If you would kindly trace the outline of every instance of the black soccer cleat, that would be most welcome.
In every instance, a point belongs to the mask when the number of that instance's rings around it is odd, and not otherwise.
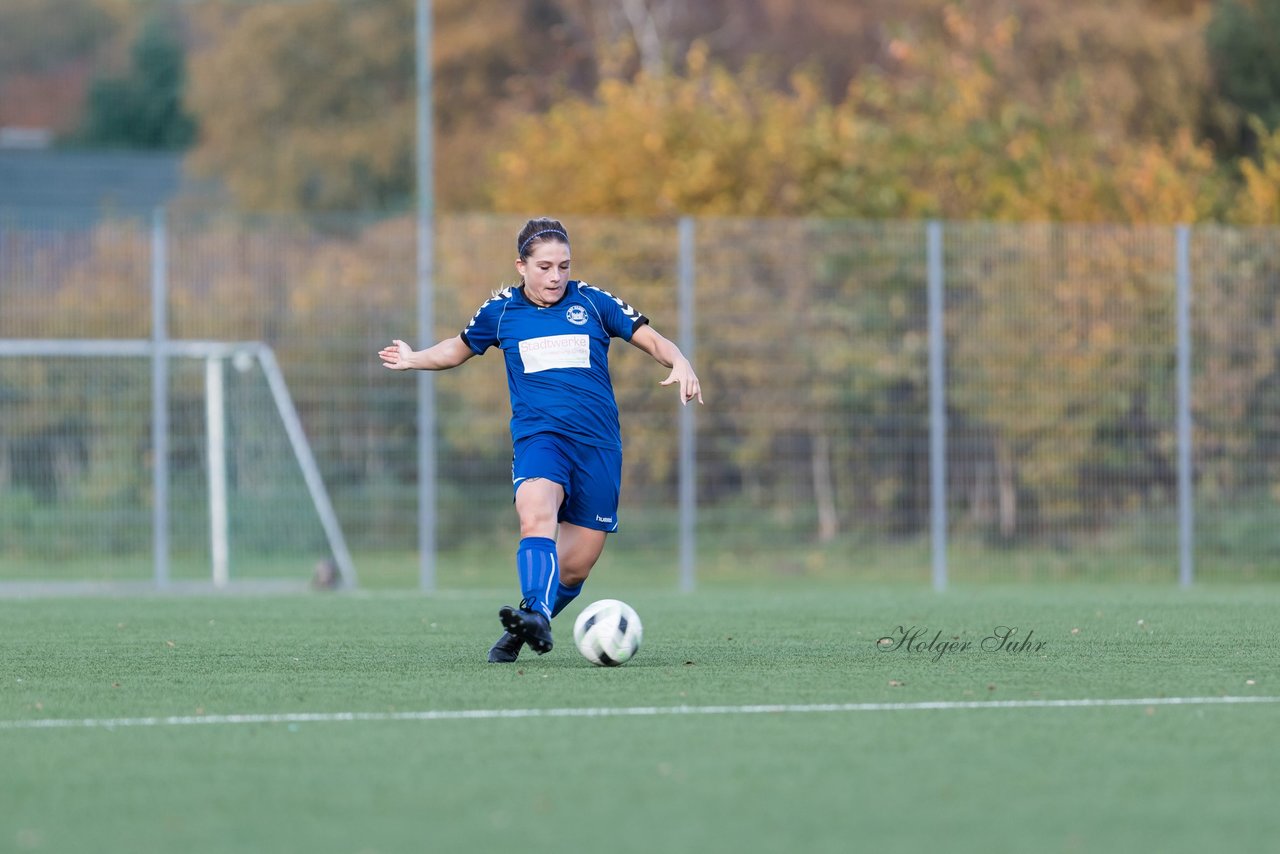
[[[540,612],[529,610],[523,607],[518,609],[506,604],[499,611],[499,616],[506,632],[527,644],[540,656],[554,648],[549,620]]]
[[[487,660],[491,663],[510,663],[516,661],[520,651],[524,645],[524,641],[508,632],[504,632],[489,651]]]

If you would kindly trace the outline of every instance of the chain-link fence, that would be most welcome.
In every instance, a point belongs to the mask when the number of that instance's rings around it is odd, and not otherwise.
[[[1201,227],[1189,230],[1190,329],[1191,506],[1179,507],[1177,233],[1175,228],[980,224],[943,225],[939,270],[945,295],[946,553],[951,579],[1178,579],[1180,520],[1193,519],[1196,578],[1248,579],[1280,577],[1280,316],[1280,242],[1275,231]],[[693,351],[708,403],[696,411],[696,573],[699,581],[784,577],[927,580],[938,492],[932,491],[927,223],[701,219],[692,222]],[[162,278],[170,340],[262,342],[275,353],[363,584],[412,587],[418,583],[416,382],[380,367],[375,352],[393,337],[417,341],[413,218],[295,218],[163,217],[161,270],[153,217],[9,214],[0,215],[0,339],[148,340],[153,336],[152,287]],[[150,358],[75,358],[69,355],[0,357],[0,579],[151,578],[154,507]],[[436,377],[439,585],[507,584],[516,531],[509,479],[508,402],[501,360],[491,354]],[[331,551],[260,371],[223,371],[227,529],[232,577],[307,576]],[[666,371],[620,342],[611,355],[626,444],[622,522],[602,565],[621,577],[674,584],[679,570],[679,404],[659,383]],[[666,336],[677,339],[681,249],[677,222],[571,217],[575,274],[635,304]],[[208,577],[211,544],[209,373],[201,360],[171,359],[168,365],[168,498],[174,578]],[[514,280],[514,238],[522,217],[446,216],[436,223],[435,338],[456,334],[491,291]]]

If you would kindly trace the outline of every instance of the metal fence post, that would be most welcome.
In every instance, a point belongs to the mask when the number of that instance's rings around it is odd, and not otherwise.
[[[1179,579],[1181,587],[1188,587],[1192,584],[1194,572],[1194,515],[1191,398],[1191,346],[1190,319],[1191,283],[1189,254],[1190,244],[1190,230],[1188,225],[1179,225],[1176,230],[1176,244],[1177,430],[1179,545]]]
[[[417,324],[420,348],[434,344],[434,211],[432,61],[432,3],[428,0],[418,0],[416,7],[417,144],[416,148],[417,200]],[[437,534],[437,466],[435,384],[433,371],[419,371],[417,375],[419,543],[419,585],[424,592],[436,589]]]
[[[928,360],[929,393],[931,542],[932,546],[932,583],[936,592],[945,590],[948,580],[947,547],[947,437],[944,304],[943,227],[939,221],[930,221],[927,226]]]
[[[679,414],[679,529],[680,590],[687,592],[692,591],[695,585],[696,559],[696,447],[695,408],[692,402],[681,407]],[[686,357],[693,363],[695,346],[694,315],[695,242],[696,236],[694,219],[686,216],[679,220],[678,301],[679,327],[679,347]]]
[[[152,365],[153,563],[154,583],[159,587],[167,586],[170,580],[169,549],[169,402],[167,303],[168,299],[167,256],[168,252],[165,208],[154,209],[151,228],[151,283],[152,321],[151,351]]]

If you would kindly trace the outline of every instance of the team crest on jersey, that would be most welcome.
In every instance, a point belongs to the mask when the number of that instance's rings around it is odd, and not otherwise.
[[[588,316],[585,308],[579,305],[573,305],[568,308],[565,315],[567,320],[572,324],[581,326],[586,324],[588,320]]]

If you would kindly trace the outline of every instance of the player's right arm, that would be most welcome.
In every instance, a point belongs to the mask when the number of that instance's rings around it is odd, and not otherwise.
[[[394,339],[391,344],[378,352],[384,366],[393,370],[444,370],[459,366],[476,354],[460,335],[441,341],[426,349],[415,351],[402,340]]]

